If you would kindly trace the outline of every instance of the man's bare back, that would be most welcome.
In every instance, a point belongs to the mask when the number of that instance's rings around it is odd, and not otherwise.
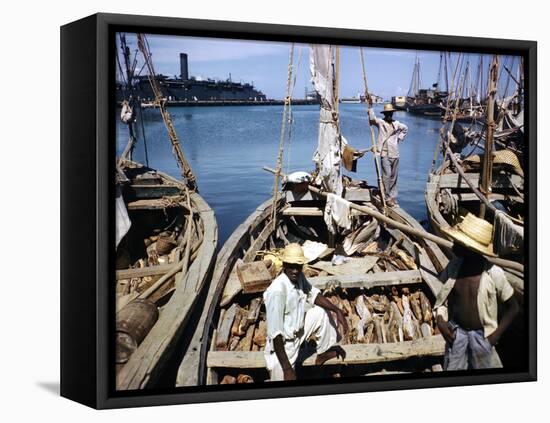
[[[456,281],[448,299],[449,309],[449,318],[456,322],[462,328],[468,330],[477,330],[483,328],[479,316],[477,301],[478,292],[483,268],[475,266],[462,266],[457,276]]]

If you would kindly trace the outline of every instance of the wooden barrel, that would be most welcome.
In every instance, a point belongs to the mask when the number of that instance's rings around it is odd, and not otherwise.
[[[136,299],[125,306],[116,314],[116,362],[120,364],[125,363],[140,344],[151,329],[158,319],[159,314],[157,306],[151,301],[146,299]]]

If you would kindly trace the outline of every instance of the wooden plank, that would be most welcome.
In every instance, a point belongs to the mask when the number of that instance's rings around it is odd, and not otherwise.
[[[246,263],[253,261],[258,251],[263,247],[267,240],[269,236],[273,231],[273,225],[267,222],[265,226],[261,232],[258,236],[254,241],[244,256],[242,260]]]
[[[359,365],[398,361],[413,358],[433,356],[444,356],[445,342],[441,335],[435,335],[430,337],[396,343],[374,344],[354,344],[340,345],[346,353],[346,358],[343,360],[339,358],[328,360],[325,365],[345,364],[350,365]],[[220,367],[227,368],[265,368],[264,351],[253,352],[229,351],[209,351],[207,359],[207,367],[212,368]],[[301,365],[305,366],[315,366],[316,354],[307,358]]]
[[[308,278],[308,281],[314,286],[320,289],[324,289],[335,284],[345,288],[369,288],[381,286],[398,285],[414,284],[423,282],[421,274],[419,270],[409,270],[405,271],[385,272],[380,273],[370,274],[341,275],[314,277]]]
[[[359,258],[350,257],[348,262],[335,266],[329,261],[319,261],[309,266],[315,269],[325,271],[331,275],[339,275],[343,276],[351,274],[366,274],[376,263],[380,259],[376,256],[373,255]]]
[[[358,202],[370,202],[371,198],[370,195],[370,191],[369,189],[359,188],[349,188],[345,190],[344,197],[346,199],[349,201]]]
[[[461,189],[469,189],[468,185],[457,173],[453,173],[449,174],[440,175],[439,182],[439,188],[459,188],[459,178],[461,183],[460,186]],[[492,188],[500,188],[513,189],[507,176],[502,174],[498,174],[493,177]],[[517,175],[513,174],[511,178],[513,184],[518,187],[523,187],[523,178]],[[479,173],[472,173],[467,175],[468,179],[476,186],[479,186]]]
[[[169,196],[174,196],[181,195],[182,191],[179,186],[163,185],[130,185],[125,188],[124,194],[125,198],[133,199],[144,199],[159,198]]]
[[[464,193],[460,193],[452,194],[453,197],[459,201],[468,202],[479,202],[479,199],[474,193],[468,192]],[[525,201],[520,197],[516,195],[515,196],[511,195],[510,196],[502,194],[496,193],[491,193],[488,197],[490,201],[503,200],[507,200],[509,199],[513,201],[520,202]]]
[[[141,199],[133,201],[128,202],[127,205],[128,210],[148,210],[163,209],[169,207],[180,207],[186,209],[184,205],[180,203],[169,203],[163,199],[151,198],[153,199]]]
[[[123,279],[140,278],[150,276],[163,275],[174,267],[174,263],[165,264],[156,266],[150,266],[142,268],[130,269],[116,270],[116,279],[119,280]]]
[[[283,210],[282,214],[286,216],[314,216],[321,217],[324,215],[324,211],[317,207],[289,207]]]

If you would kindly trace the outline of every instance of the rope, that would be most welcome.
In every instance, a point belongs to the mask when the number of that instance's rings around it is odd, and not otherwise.
[[[273,201],[271,218],[274,230],[276,227],[276,219],[278,195],[278,190],[279,180],[282,168],[282,164],[284,145],[285,134],[286,130],[288,108],[290,107],[292,90],[291,86],[292,82],[292,77],[294,49],[294,42],[291,46],[289,57],[286,93],[284,104],[281,130],[280,134],[278,154],[276,166],[276,171],[274,179],[273,194]]]
[[[149,71],[148,78],[155,97],[155,103],[159,108],[172,145],[172,151],[181,170],[182,177],[186,180],[187,184],[190,189],[198,192],[195,175],[193,173],[191,168],[182,151],[177,134],[174,127],[171,117],[166,108],[166,102],[162,95],[160,87],[155,77],[156,73],[151,59],[151,55],[148,41],[144,34],[137,34],[138,42],[138,47],[143,55]]]

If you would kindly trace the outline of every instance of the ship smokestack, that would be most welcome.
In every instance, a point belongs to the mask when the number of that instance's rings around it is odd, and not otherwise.
[[[180,71],[181,75],[180,76],[182,80],[187,80],[189,79],[188,72],[188,58],[187,54],[183,53],[180,53]]]

